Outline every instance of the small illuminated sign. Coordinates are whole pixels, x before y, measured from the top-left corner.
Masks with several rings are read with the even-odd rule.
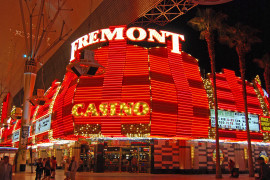
[[[270,117],[265,117],[261,116],[260,119],[261,129],[262,131],[266,131],[269,132],[270,130]]]
[[[264,158],[266,165],[269,161],[269,159],[267,154],[266,151],[264,151],[264,150],[260,152],[259,157],[260,157]]]
[[[245,115],[244,113],[228,111],[220,110],[218,110],[218,118],[219,128],[229,129],[240,130],[246,130],[246,126]],[[249,127],[250,131],[259,131],[259,120],[258,115],[249,114],[248,116],[249,118]],[[215,110],[213,109],[210,110],[211,114],[211,127],[215,127]]]
[[[137,103],[131,102],[127,103],[123,102],[105,102],[107,103],[102,103],[97,106],[95,103],[90,103],[86,106],[84,103],[76,104],[73,106],[72,111],[72,115],[75,117],[104,116],[131,116],[135,115],[140,116],[146,115],[148,114],[150,109],[148,104],[145,102],[135,102]]]
[[[145,40],[149,42],[157,42],[163,44],[165,44],[167,38],[171,38],[172,44],[172,48],[171,52],[180,54],[180,41],[184,41],[185,40],[183,35],[171,32],[165,31],[160,30],[159,33],[157,30],[153,29],[148,29],[146,30],[140,27],[131,27],[127,29],[123,26],[118,26],[118,27],[103,29],[97,30],[89,33],[79,38],[73,42],[71,44],[71,57],[70,61],[73,61],[75,58],[75,53],[76,51],[84,48],[91,45],[102,42],[115,41],[122,40],[126,39],[132,41],[143,41]],[[137,35],[139,36],[135,36],[135,33],[139,34]]]
[[[12,142],[16,142],[19,141],[20,135],[20,129],[19,129],[15,131],[14,131],[12,135]]]
[[[219,150],[220,154],[220,164],[222,164],[224,159],[224,154],[222,150],[221,149]],[[215,163],[216,161],[216,150],[215,148],[212,154],[213,160]]]
[[[51,113],[50,115],[45,117],[40,120],[36,121],[35,130],[35,134],[37,134],[50,130],[51,126]]]

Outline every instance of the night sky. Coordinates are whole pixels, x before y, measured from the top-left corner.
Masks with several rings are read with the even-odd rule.
[[[164,27],[160,27],[157,29],[162,29],[183,34],[186,40],[183,44],[183,50],[186,52],[199,59],[199,64],[201,69],[205,69],[206,73],[210,72],[210,65],[207,47],[205,41],[199,39],[199,32],[192,29],[187,23],[191,19],[196,16],[197,8],[208,8],[210,7],[216,11],[220,11],[228,15],[227,24],[232,25],[240,21],[243,24],[248,25],[259,30],[258,36],[262,39],[262,43],[254,44],[250,53],[247,54],[246,59],[246,64],[247,68],[246,73],[246,77],[249,81],[253,80],[256,75],[259,74],[262,81],[264,81],[263,76],[263,69],[260,69],[253,61],[254,58],[261,58],[265,52],[270,52],[270,46],[269,42],[270,38],[270,0],[234,0],[231,2],[220,5],[210,6],[198,6],[189,11],[186,15],[181,16],[172,22],[168,24]],[[216,66],[217,72],[221,72],[223,68],[227,68],[236,71],[236,75],[240,77],[238,58],[237,54],[235,49],[230,49],[227,45],[223,45],[216,41]]]

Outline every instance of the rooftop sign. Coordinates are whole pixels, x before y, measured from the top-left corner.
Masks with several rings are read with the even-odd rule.
[[[77,50],[84,49],[82,48],[101,42],[107,42],[111,41],[124,40],[126,39],[132,41],[143,41],[145,40],[149,42],[157,42],[163,44],[165,44],[167,38],[171,38],[172,44],[172,48],[171,52],[180,54],[181,52],[179,48],[180,41],[184,41],[184,36],[180,34],[160,30],[159,33],[157,30],[153,29],[148,29],[146,30],[140,27],[133,27],[127,28],[124,26],[116,26],[116,27],[104,29],[97,30],[89,33],[79,38],[72,43],[71,44],[71,57],[70,61],[73,61],[75,58],[75,51]]]

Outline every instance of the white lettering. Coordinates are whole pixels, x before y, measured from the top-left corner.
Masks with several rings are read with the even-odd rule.
[[[71,44],[71,57],[70,61],[73,61],[75,58],[76,51],[88,46],[99,42],[103,42],[115,40],[124,40],[124,31],[125,27],[119,27],[113,28],[113,32],[110,28],[98,30],[91,32],[90,33],[79,38],[72,43]],[[147,40],[149,42],[155,42],[155,39],[158,43],[162,43],[165,44],[166,42],[166,38],[171,37],[172,44],[172,48],[171,52],[181,54],[180,48],[180,44],[179,39],[182,41],[185,41],[184,36],[180,34],[170,32],[166,31],[162,31],[158,32],[157,30],[148,28],[150,29],[148,29],[149,36]],[[144,41],[147,36],[147,32],[143,28],[137,27],[132,27],[128,29],[127,28],[126,34],[127,38],[132,41]],[[135,31],[138,31],[138,37],[135,37],[134,34]],[[98,34],[101,33],[101,37],[99,39]]]
[[[70,61],[74,60],[75,58],[75,52],[77,49],[78,45],[78,41],[77,40],[72,43],[71,44],[71,57]]]
[[[113,32],[110,32],[112,31],[108,28],[109,29],[102,29],[101,32],[101,37],[100,42],[105,42],[106,40],[105,35],[109,41],[114,40],[112,39],[117,40],[124,40],[123,33],[124,27],[120,27],[122,28],[115,28]]]
[[[132,27],[128,29],[126,33],[127,36],[129,40],[136,41],[141,41],[145,39],[147,35],[146,31],[143,29],[139,27]],[[134,32],[136,29],[139,33],[139,37],[137,38],[134,37]]]
[[[179,49],[180,45],[179,47],[179,38],[183,41],[184,41],[184,37],[185,36],[174,33],[166,31],[163,31],[166,33],[166,37],[167,37],[171,36],[172,44],[172,48],[171,52],[179,54],[181,54],[180,50]]]
[[[99,42],[98,33],[99,35],[99,30],[89,33],[89,42],[90,44],[94,44]]]
[[[84,48],[85,47],[89,45],[90,45],[89,39],[89,35],[87,35],[89,34],[85,35],[82,37],[78,39],[78,49]]]
[[[161,31],[161,35],[162,34],[161,36],[155,29],[148,29],[149,33],[149,36],[148,41],[150,42],[154,42],[154,38],[160,43],[165,43],[166,33],[165,31]]]

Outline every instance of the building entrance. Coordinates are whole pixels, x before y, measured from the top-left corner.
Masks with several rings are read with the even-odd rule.
[[[134,172],[145,173],[150,172],[150,157],[151,151],[149,146],[126,146],[124,147],[110,147],[104,148],[104,171],[107,172]]]

